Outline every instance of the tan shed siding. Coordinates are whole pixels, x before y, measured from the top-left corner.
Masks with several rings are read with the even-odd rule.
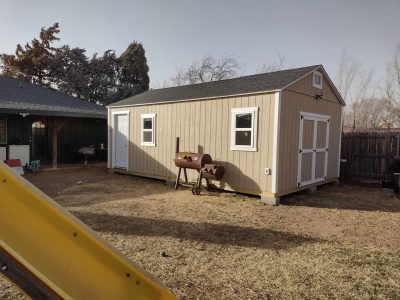
[[[278,188],[278,193],[284,193],[288,191],[294,192],[297,188],[297,179],[298,157],[299,141],[300,119],[300,111],[331,116],[330,117],[329,152],[328,157],[327,180],[337,177],[337,165],[339,156],[340,138],[341,106],[338,99],[333,91],[324,78],[323,82],[322,99],[316,100],[314,97],[316,93],[322,92],[312,86],[312,73],[310,75],[292,85],[282,92],[281,99],[281,118],[279,138],[280,140],[280,150]],[[302,164],[310,163],[306,161]]]
[[[249,96],[184,102],[120,108],[111,108],[112,111],[123,110],[130,110],[130,137],[129,172],[168,179],[175,179],[178,170],[174,163],[176,137],[180,137],[180,151],[185,151],[209,153],[214,159],[224,165],[226,169],[226,175],[220,187],[257,194],[264,192],[270,192],[272,177],[264,174],[264,167],[272,168],[274,101],[274,93]],[[258,118],[257,152],[231,151],[231,108],[252,107],[259,107]],[[141,135],[141,117],[142,113],[156,113],[156,147],[140,145]],[[197,179],[197,172],[188,169],[189,179]]]
[[[296,82],[287,88],[286,90],[290,91],[294,91],[305,94],[306,95],[314,95],[318,93],[319,94],[321,93],[321,89],[320,89],[313,87],[313,74],[311,73],[302,79]],[[322,91],[323,99],[337,103],[339,103],[339,100],[336,95],[334,91],[331,87],[328,82],[325,78],[323,78]]]

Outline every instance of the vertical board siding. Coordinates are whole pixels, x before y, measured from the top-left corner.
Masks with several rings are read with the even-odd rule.
[[[128,171],[146,176],[160,177],[170,180],[176,179],[178,169],[174,163],[176,137],[180,137],[180,151],[185,151],[209,153],[213,159],[225,167],[226,173],[222,182],[216,184],[224,188],[258,194],[265,192],[271,192],[271,184],[272,176],[264,174],[264,168],[271,168],[272,164],[274,104],[274,94],[262,94],[262,95],[214,99],[210,100],[116,108],[111,108],[112,111],[130,111],[130,132],[129,136],[130,142],[129,167]],[[231,108],[253,107],[259,107],[258,118],[257,152],[235,151],[230,150],[231,144]],[[156,113],[156,147],[140,145],[141,135],[141,117],[142,113]],[[193,180],[197,178],[197,171],[188,170],[188,177]]]
[[[322,91],[312,87],[312,74],[290,86],[282,92],[281,99],[281,110],[280,131],[279,135],[280,141],[280,150],[278,188],[278,193],[285,194],[285,191],[293,191],[297,189],[297,179],[298,157],[299,141],[300,119],[300,112],[307,112],[326,115],[330,116],[329,150],[328,157],[327,180],[336,178],[338,165],[340,144],[341,116],[342,107],[339,103],[338,98],[325,79],[323,81],[322,99],[316,100],[314,96]],[[308,133],[304,138],[303,145],[308,147],[309,141]],[[307,161],[302,165],[311,163]]]
[[[348,180],[357,177],[376,179],[384,179],[394,182],[393,174],[397,169],[397,159],[400,155],[400,132],[393,129],[384,129],[381,131],[357,132],[347,132],[342,135],[342,141],[341,158],[345,159],[345,163],[341,164],[340,177]]]
[[[85,118],[56,118],[65,121],[65,123],[58,133],[58,162],[73,162],[82,160],[83,156],[71,151],[84,147],[88,147],[92,145],[98,149],[102,143],[107,149],[107,125],[105,119]],[[7,117],[7,141],[8,145],[15,144],[19,144],[30,145],[31,159],[35,158],[32,152],[32,123],[52,117],[42,116],[29,116],[24,118],[19,115],[8,114]],[[47,142],[45,145],[46,149],[45,157],[36,158],[47,161],[51,160],[51,131],[47,124],[46,129]]]

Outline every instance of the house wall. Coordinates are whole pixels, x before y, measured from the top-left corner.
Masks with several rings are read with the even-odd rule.
[[[83,159],[82,155],[78,154],[72,154],[77,148],[93,146],[96,148],[100,148],[100,144],[103,144],[106,149],[107,147],[107,122],[105,119],[79,118],[69,118],[58,133],[58,154],[60,162],[69,162],[78,161]],[[51,134],[49,130],[49,139],[51,138]],[[48,144],[51,145],[50,139]]]
[[[215,99],[142,106],[137,106],[114,108],[109,108],[109,133],[112,134],[111,113],[115,111],[130,111],[129,154],[129,164],[128,171],[134,174],[171,180],[175,179],[178,171],[174,163],[176,137],[180,137],[180,151],[185,151],[209,153],[214,160],[225,166],[226,172],[220,187],[227,189],[255,194],[271,191],[272,176],[264,173],[266,167],[272,168],[273,145],[274,105],[275,93],[257,95]],[[258,118],[257,152],[236,151],[230,150],[231,134],[231,108],[255,107],[259,107]],[[141,134],[140,117],[144,113],[156,113],[156,146],[154,147],[140,145]],[[194,171],[188,171],[190,179],[195,179],[198,174]],[[111,151],[109,155],[109,159],[113,156]]]
[[[65,118],[65,124],[58,134],[58,158],[59,162],[70,162],[83,159],[81,155],[74,154],[70,153],[72,148],[76,149],[85,146],[93,145],[96,147],[100,147],[100,143],[103,143],[106,148],[107,146],[107,125],[106,120],[102,119],[86,118]],[[18,115],[8,114],[7,117],[7,144],[22,144],[31,145],[32,129],[32,123],[45,117],[41,117],[29,116],[24,118]],[[47,154],[47,159],[51,160],[51,136],[50,129],[47,129],[47,143],[48,147]]]
[[[300,122],[300,112],[307,112],[326,115],[330,115],[330,124],[327,178],[326,182],[338,177],[338,167],[340,147],[341,115],[342,108],[336,95],[325,78],[323,80],[322,99],[316,100],[314,96],[322,90],[312,87],[312,73],[282,91],[281,98],[280,123],[279,140],[279,153],[277,194],[280,195],[302,189],[297,187],[297,176]]]

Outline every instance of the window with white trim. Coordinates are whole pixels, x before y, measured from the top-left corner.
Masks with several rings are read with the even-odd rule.
[[[313,87],[317,88],[322,89],[322,78],[323,78],[321,73],[316,71],[314,71],[313,74]]]
[[[231,121],[232,125],[231,136],[231,150],[252,151],[257,151],[257,127],[258,107],[249,107],[245,108],[236,108],[232,109],[232,116]]]
[[[154,113],[150,113],[152,114],[141,114],[141,145],[148,146],[155,146],[155,120],[156,114]]]

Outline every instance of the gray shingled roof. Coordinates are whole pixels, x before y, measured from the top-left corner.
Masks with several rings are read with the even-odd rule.
[[[5,76],[0,76],[0,111],[13,113],[18,112],[27,112],[34,114],[61,116],[80,117],[105,118],[107,117],[107,112],[106,108],[96,104],[64,94],[60,92],[47,88],[45,88],[17,79]]]
[[[322,65],[315,65],[306,67],[267,73],[253,75],[205,83],[175,87],[151,90],[111,104],[110,107],[128,105],[141,105],[154,103],[205,98],[252,93],[282,89],[291,83],[319,67]]]

